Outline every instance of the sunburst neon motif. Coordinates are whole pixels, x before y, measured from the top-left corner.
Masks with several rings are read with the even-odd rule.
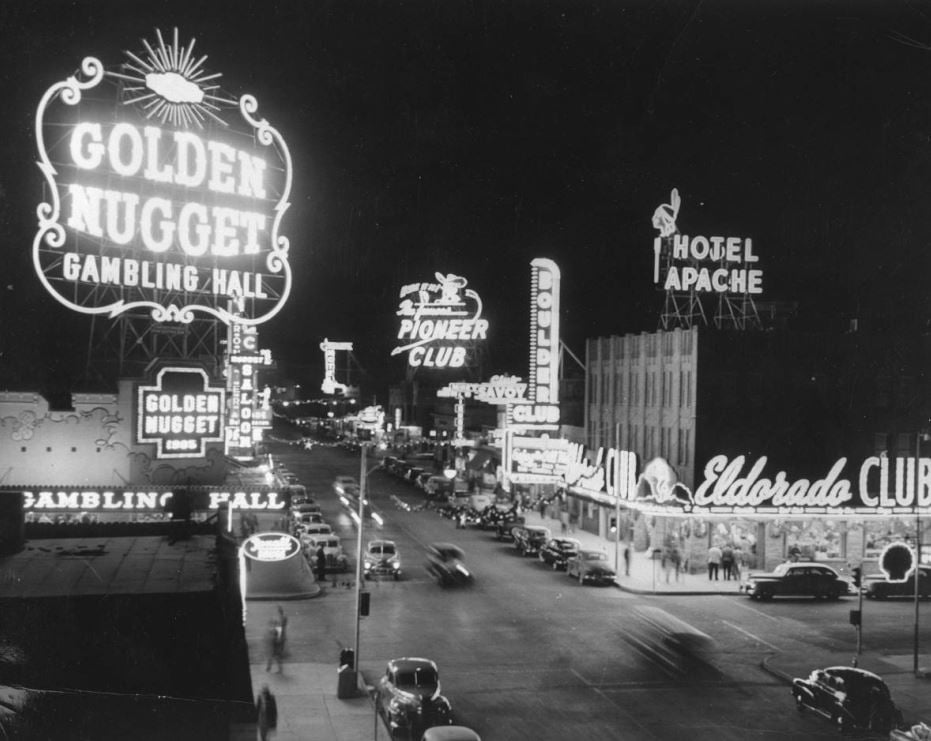
[[[123,72],[107,72],[110,76],[132,83],[124,88],[127,95],[126,104],[140,104],[147,118],[180,127],[203,127],[208,117],[225,127],[226,122],[216,114],[224,104],[235,106],[238,101],[222,96],[218,83],[212,82],[221,77],[221,73],[208,74],[202,67],[208,56],[204,55],[195,60],[193,53],[195,39],[184,48],[180,47],[178,31],[175,27],[172,43],[167,46],[160,31],[156,28],[157,44],[154,49],[146,39],[141,40],[146,53],[141,55],[126,51],[129,61],[122,64]]]

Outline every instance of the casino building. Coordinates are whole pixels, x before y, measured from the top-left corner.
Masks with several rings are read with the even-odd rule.
[[[797,332],[786,329],[750,332],[696,327],[588,340],[586,349],[585,452],[579,451],[569,476],[568,496],[583,528],[606,535],[610,518],[620,514],[621,531],[632,539],[635,550],[659,550],[673,541],[687,554],[694,571],[704,567],[706,550],[713,542],[739,545],[751,568],[768,568],[794,554],[840,566],[876,558],[886,543],[916,536],[916,515],[931,516],[931,465],[926,381],[922,373],[929,356],[928,339],[852,331],[837,334]],[[635,454],[637,465],[618,469],[616,452]],[[928,540],[926,524],[918,524]]]

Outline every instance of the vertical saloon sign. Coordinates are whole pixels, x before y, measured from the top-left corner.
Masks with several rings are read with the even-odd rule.
[[[126,52],[125,62],[109,70],[95,57],[85,57],[78,73],[52,85],[39,102],[35,123],[40,168],[45,180],[45,200],[37,209],[39,225],[33,244],[33,261],[40,280],[55,300],[78,312],[115,317],[126,312],[149,312],[155,321],[187,322],[212,316],[228,323],[259,324],[279,313],[290,291],[292,278],[288,257],[289,241],[279,232],[291,189],[291,157],[279,132],[257,115],[258,103],[250,94],[234,99],[218,88],[219,75],[204,67],[207,57],[194,53],[195,41],[180,45],[177,28],[170,44],[157,31],[154,44],[144,39],[139,53]],[[235,316],[227,308],[231,300],[244,300],[248,310]]]

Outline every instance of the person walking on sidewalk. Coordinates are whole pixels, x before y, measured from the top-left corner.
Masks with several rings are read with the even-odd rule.
[[[719,576],[719,569],[722,558],[722,551],[720,547],[714,544],[709,548],[707,556],[708,564],[708,574],[709,580],[718,580]]]
[[[283,657],[286,647],[288,619],[282,607],[278,604],[277,609],[278,614],[277,623],[279,630],[279,639],[281,646],[281,652]]]
[[[278,718],[277,707],[277,703],[274,695],[270,690],[267,684],[263,684],[259,694],[256,698],[255,706],[257,714],[257,724],[260,741],[265,741],[269,740],[277,727]]]
[[[265,650],[267,659],[266,666],[266,672],[271,671],[272,665],[276,663],[278,667],[278,673],[283,673],[283,652],[282,631],[281,627],[276,620],[270,619],[265,636]]]
[[[325,550],[321,544],[316,551],[316,557],[315,568],[317,581],[322,583],[326,582],[326,557]]]
[[[729,544],[725,544],[722,549],[721,566],[725,582],[731,580],[734,561],[733,547]]]

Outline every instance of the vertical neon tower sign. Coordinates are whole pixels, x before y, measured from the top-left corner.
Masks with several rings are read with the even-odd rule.
[[[560,302],[560,269],[551,259],[537,258],[531,262],[530,351],[528,382],[528,394],[529,404],[515,404],[511,409],[513,422],[519,426],[531,426],[544,429],[557,427],[560,419],[559,398],[559,357],[560,329],[559,324]]]

